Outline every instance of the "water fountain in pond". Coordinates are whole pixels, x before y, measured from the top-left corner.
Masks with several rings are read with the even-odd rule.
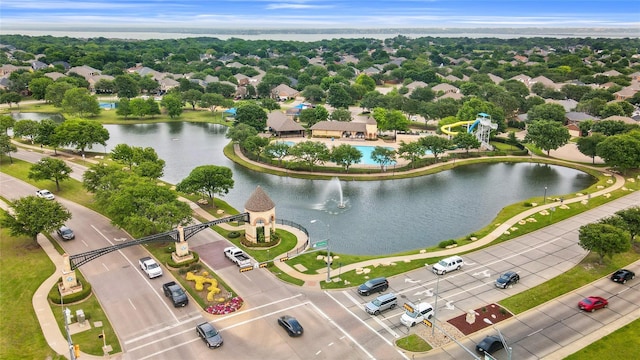
[[[345,199],[340,181],[337,177],[333,177],[330,181],[326,187],[320,195],[320,203],[316,204],[315,209],[324,211],[329,213],[336,214],[345,211],[348,207],[349,204],[348,199]]]

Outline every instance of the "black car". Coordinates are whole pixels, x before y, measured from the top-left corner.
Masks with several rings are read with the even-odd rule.
[[[505,289],[519,282],[520,278],[518,274],[517,273],[512,271],[508,271],[499,277],[495,282],[495,286],[501,288]]]
[[[223,340],[221,336],[214,326],[207,322],[203,322],[196,326],[196,331],[198,335],[205,343],[209,348],[217,348],[223,345]]]
[[[496,336],[486,336],[476,347],[476,351],[482,353],[486,353],[491,354],[503,348],[504,346],[500,338]]]
[[[611,277],[612,281],[624,284],[625,283],[629,280],[634,279],[635,275],[635,273],[629,270],[625,269],[620,269],[613,273]]]
[[[288,315],[285,315],[277,319],[279,325],[283,327],[288,333],[292,337],[297,336],[301,336],[304,332],[303,328],[296,318]]]
[[[372,293],[377,292],[381,293],[387,290],[389,286],[387,279],[383,277],[371,279],[366,282],[358,287],[358,294],[367,296]]]

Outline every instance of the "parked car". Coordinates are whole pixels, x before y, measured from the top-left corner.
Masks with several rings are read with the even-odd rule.
[[[432,266],[432,270],[435,274],[442,275],[446,274],[448,272],[461,269],[464,264],[463,259],[459,256],[452,256],[441,260],[437,263]]]
[[[518,283],[520,279],[519,275],[516,272],[512,271],[508,271],[499,277],[495,282],[495,286],[501,288],[506,289],[507,287],[511,287],[514,284]]]
[[[209,348],[217,348],[223,345],[223,340],[221,336],[214,326],[207,322],[203,322],[196,326],[196,331],[198,335],[205,343]]]
[[[504,346],[501,340],[498,336],[486,336],[481,342],[476,345],[476,351],[480,353],[486,353],[491,354],[505,347]]]
[[[592,312],[599,309],[608,307],[608,300],[604,298],[596,296],[590,296],[578,302],[578,307],[582,310]]]
[[[75,238],[75,235],[73,231],[68,227],[64,225],[62,226],[56,230],[57,234],[64,240],[71,240]]]
[[[621,283],[623,284],[627,282],[627,281],[635,278],[635,273],[629,270],[625,269],[620,269],[613,273],[611,277],[611,280],[615,282]]]
[[[301,325],[295,317],[289,315],[285,315],[277,319],[278,324],[286,330],[289,336],[293,337],[302,335],[304,331]]]
[[[383,277],[371,279],[366,282],[358,287],[358,293],[361,295],[367,296],[372,293],[377,292],[381,293],[387,290],[389,286],[387,279]]]
[[[383,311],[397,307],[397,299],[396,295],[392,293],[387,293],[389,294],[384,294],[377,297],[365,305],[365,311],[372,315],[379,315]]]
[[[54,200],[55,198],[55,197],[49,190],[43,189],[41,190],[37,190],[36,192],[36,196],[48,200]]]

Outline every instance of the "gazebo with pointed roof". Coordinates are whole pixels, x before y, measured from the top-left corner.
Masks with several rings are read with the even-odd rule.
[[[271,236],[275,231],[276,220],[275,215],[275,204],[259,185],[249,198],[245,204],[245,212],[249,212],[249,222],[245,224],[245,237],[247,241],[254,243],[262,243],[271,241]]]

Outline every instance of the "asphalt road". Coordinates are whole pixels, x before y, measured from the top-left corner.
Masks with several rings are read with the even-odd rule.
[[[108,254],[82,266],[80,270],[91,283],[113,326],[124,349],[123,359],[198,359],[213,356],[238,359],[399,359],[412,357],[397,350],[392,341],[417,330],[400,325],[401,307],[375,317],[365,313],[362,306],[375,296],[361,297],[352,289],[333,291],[317,291],[284,284],[265,270],[258,269],[242,273],[222,255],[222,248],[230,244],[212,231],[203,231],[189,240],[190,247],[247,302],[241,311],[220,318],[207,314],[191,303],[185,308],[174,309],[161,292],[161,284],[172,279],[167,271],[162,278],[149,280],[137,266],[137,259],[147,254],[139,245]],[[399,295],[401,302],[435,301],[435,288],[438,288],[438,320],[443,321],[537,285],[567,270],[584,257],[586,252],[578,246],[577,230],[582,225],[612,214],[617,210],[640,203],[640,194],[635,193],[583,214],[505,243],[464,255],[465,265],[463,269],[438,278],[426,268],[390,278],[390,290]],[[614,284],[605,279],[530,312],[527,316],[498,325],[513,348],[514,358],[537,359],[573,342],[585,333],[639,308],[637,279],[625,285]],[[76,240],[60,243],[68,253],[74,254],[108,246],[130,238],[127,234],[111,225],[109,220],[99,214],[58,197],[74,216],[68,223],[76,233]],[[202,321],[210,321],[220,330],[226,344],[221,348],[209,351],[196,335],[194,325]],[[36,188],[0,173],[0,194],[10,199],[33,194]],[[577,310],[577,301],[588,294],[602,294],[613,299],[610,308],[593,314],[584,314]],[[305,327],[305,336],[291,339],[275,322],[283,314],[295,315]],[[501,290],[493,286],[494,279],[505,270],[516,270],[521,276],[521,282],[511,289]],[[443,359],[471,358],[469,354],[455,344],[419,357]],[[460,340],[471,349],[485,335],[485,331]],[[41,154],[20,150],[14,157],[36,162]],[[82,166],[75,165],[73,178],[81,177]],[[507,358],[503,350],[497,354],[498,358]]]

